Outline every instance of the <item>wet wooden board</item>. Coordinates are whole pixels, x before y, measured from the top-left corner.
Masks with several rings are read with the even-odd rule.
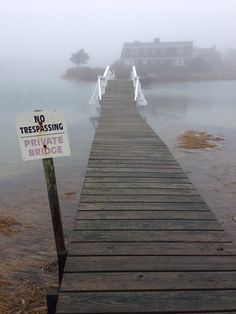
[[[112,183],[112,182],[100,184],[98,183],[90,183],[84,182],[84,187],[87,191],[87,189],[94,190],[98,189],[98,188],[103,190],[112,189],[110,190],[119,189],[133,189],[131,190],[137,189],[139,192],[139,189],[144,189],[150,191],[150,189],[163,189],[167,190],[172,189],[178,189],[191,190],[195,188],[189,183],[190,184],[180,183],[180,184],[168,182],[168,183],[164,182],[154,183],[150,182],[146,182],[142,183],[138,182],[124,183],[125,182]]]
[[[127,183],[145,183],[149,184],[154,183],[159,183],[163,184],[168,183],[174,183],[178,184],[181,183],[185,183],[192,184],[187,176],[181,177],[175,178],[177,177],[172,178],[168,177],[162,177],[164,176],[158,177],[151,177],[153,178],[147,177],[121,177],[123,178],[117,177],[92,177],[86,176],[86,177],[83,182],[92,182],[107,183],[105,182],[112,183],[122,183],[120,184]],[[104,185],[99,185],[102,186]]]
[[[137,256],[97,256],[95,257],[73,256],[68,258],[68,262],[65,268],[65,272],[103,272],[110,271],[108,272],[123,271],[129,272],[138,271],[188,271],[223,271],[221,270],[230,271],[228,270],[236,271],[236,256],[160,256],[139,256],[137,259]]]
[[[221,226],[217,220],[188,220],[184,219],[180,220],[172,220],[166,219],[168,220],[140,219],[127,220],[125,219],[113,220],[76,220],[75,227],[74,225],[74,230],[149,230],[200,230],[219,231],[223,230]]]
[[[142,171],[136,172],[135,169],[134,169],[127,171],[127,168],[126,170],[122,172],[116,171],[109,171],[103,172],[102,170],[98,171],[87,171],[86,176],[87,177],[119,177],[138,178],[146,178],[147,181],[150,178],[175,178],[177,179],[182,178],[186,178],[187,180],[187,176],[183,171],[179,170],[177,170],[174,174],[171,170],[167,172],[167,171],[162,170],[158,171],[153,171],[153,169],[149,169],[151,170],[147,172]]]
[[[124,167],[128,168],[132,167],[133,168],[140,168],[140,166],[145,167],[147,167],[151,169],[158,169],[162,168],[175,169],[181,169],[178,164],[170,161],[170,162],[167,161],[155,163],[150,162],[142,163],[136,163],[132,162],[128,163],[122,163],[118,162],[114,163],[102,162],[95,162],[91,161],[93,162],[89,162],[88,167],[91,168],[102,168],[100,169],[107,168],[124,168]]]
[[[66,313],[177,313],[182,312],[187,313],[191,313],[195,312],[200,313],[208,311],[220,311],[224,312],[226,310],[231,311],[236,311],[236,290],[219,290],[175,291],[162,291],[122,292],[92,292],[62,293],[59,297],[58,308],[57,313],[65,314]]]
[[[83,193],[84,191],[84,195],[199,195],[198,193],[195,189],[171,188],[172,189],[164,188],[134,188],[136,189],[130,188],[103,188],[99,189],[99,188],[95,189],[95,188],[92,189],[88,188],[84,188]]]
[[[100,116],[92,147],[70,244],[57,306],[57,313],[63,314],[76,313],[136,313],[197,314],[236,313],[236,248],[231,242],[230,236],[226,234],[185,173],[167,147],[136,111],[133,84],[128,80],[109,81],[102,100]]]
[[[112,220],[116,219],[117,220],[121,219],[130,220],[136,219],[137,220],[180,220],[184,219],[195,220],[215,220],[215,218],[210,211],[200,211],[196,210],[188,211],[183,211],[179,210],[173,211],[159,211],[141,210],[137,211],[135,210],[131,211],[125,210],[126,211],[117,210],[113,211],[91,210],[90,211],[86,210],[79,210],[77,214],[77,220],[89,219],[94,220],[98,219],[102,220]]]
[[[169,242],[165,243],[143,242],[109,242],[105,243],[93,242],[95,243],[87,242],[71,242],[69,249],[69,256],[108,256],[112,255],[117,256],[129,256],[127,255],[136,256],[200,256],[204,256],[235,255],[235,251],[236,247],[230,243],[177,243]]]
[[[170,230],[160,230],[156,231],[154,230],[121,230],[100,230],[88,231],[80,230],[82,231],[74,230],[71,239],[72,242],[158,242],[156,243],[165,242],[169,242],[178,243],[182,242],[187,243],[202,243],[206,242],[217,243],[224,243],[231,242],[230,238],[225,232],[219,231],[193,230],[195,231],[176,230],[172,230],[170,233]]]
[[[79,210],[119,210],[125,211],[130,210],[155,210],[157,211],[162,210],[188,211],[193,210],[204,211],[209,210],[209,209],[203,201],[194,203],[194,202],[179,203],[175,202],[174,203],[166,202],[167,203],[159,202],[148,203],[142,202],[138,202],[134,201],[134,202],[125,203],[117,202],[113,203],[109,202],[98,203],[100,202],[92,203],[88,203],[84,202],[79,204]]]
[[[101,202],[113,203],[122,202],[124,203],[135,202],[155,203],[160,202],[176,202],[182,203],[187,202],[185,203],[192,202],[202,202],[202,198],[198,195],[191,195],[189,196],[185,195],[181,195],[181,191],[179,195],[146,195],[94,195],[90,195],[82,194],[82,195],[79,201],[88,203],[88,202],[92,203]]]
[[[150,160],[142,159],[138,160],[138,161],[134,158],[130,160],[124,159],[117,160],[117,159],[110,158],[110,160],[107,156],[107,158],[101,159],[92,158],[89,162],[89,167],[95,167],[106,166],[110,168],[111,167],[118,166],[123,167],[125,166],[130,167],[130,165],[137,167],[144,166],[155,166],[162,165],[162,166],[166,165],[171,166],[175,166],[179,164],[173,159],[167,159],[163,158],[163,159]]]
[[[181,271],[169,272],[153,272],[155,271],[147,272],[104,272],[87,272],[65,273],[65,278],[60,291],[71,291],[75,292],[82,291],[127,291],[152,291],[175,290],[180,290],[185,289],[190,290],[203,289],[201,290],[216,289],[236,289],[236,271],[207,271],[201,272],[197,271],[195,272],[187,271],[179,272]]]

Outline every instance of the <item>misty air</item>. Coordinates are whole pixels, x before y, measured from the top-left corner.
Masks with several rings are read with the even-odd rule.
[[[1,110],[0,137],[0,314],[151,313],[169,314],[184,313],[236,313],[236,43],[234,31],[236,27],[236,2],[232,0],[118,0],[40,0],[0,0],[0,106]]]

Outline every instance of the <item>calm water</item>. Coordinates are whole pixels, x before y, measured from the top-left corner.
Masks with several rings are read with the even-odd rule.
[[[191,82],[169,83],[153,85],[150,89],[145,90],[145,94],[149,101],[149,105],[146,109],[145,112],[149,119],[160,117],[163,118],[170,117],[181,120],[181,123],[198,124],[210,126],[230,128],[236,128],[236,81],[205,81],[201,82]]]
[[[141,114],[145,117],[147,121],[164,141],[177,159],[196,187],[214,213],[224,226],[225,230],[231,234],[236,243],[236,139],[236,81],[204,81],[202,82],[186,82],[157,84],[144,91],[146,97],[149,102],[148,106],[140,109]],[[192,151],[178,148],[177,143],[177,137],[182,134],[187,130],[203,131],[225,140],[219,144],[217,149],[197,150]]]
[[[6,178],[34,170],[42,164],[37,161],[23,163],[16,134],[15,125],[15,118],[17,113],[22,112],[32,111],[36,109],[53,109],[60,108],[64,110],[65,115],[68,126],[72,152],[72,156],[66,162],[71,162],[81,149],[81,142],[89,141],[93,135],[94,128],[90,120],[91,117],[98,115],[95,106],[88,105],[88,101],[95,84],[78,84],[66,81],[59,78],[62,73],[55,71],[43,71],[38,68],[33,71],[18,69],[15,71],[1,68],[0,79],[0,103],[1,117],[0,130],[1,134],[0,141],[1,152],[0,161],[0,180]],[[59,166],[65,162],[64,158],[60,158],[56,162]]]

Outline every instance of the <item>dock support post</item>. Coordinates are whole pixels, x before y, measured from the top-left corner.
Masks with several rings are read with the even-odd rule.
[[[62,223],[60,208],[59,199],[57,190],[56,179],[53,160],[52,158],[43,159],[43,164],[46,182],[49,202],[53,227],[57,253],[58,262],[59,282],[59,286],[61,283],[62,277],[65,263],[67,254],[65,247],[63,230]]]
[[[50,289],[47,293],[47,306],[48,314],[55,314],[56,310],[56,307],[59,293],[59,289],[57,288],[54,288]]]

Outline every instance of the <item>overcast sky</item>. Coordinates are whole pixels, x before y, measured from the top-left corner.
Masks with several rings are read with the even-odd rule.
[[[158,37],[163,41],[193,40],[195,45],[204,47],[216,44],[217,48],[221,50],[231,47],[236,47],[236,0],[0,0],[0,58],[22,62],[29,59],[36,62],[45,61],[66,63],[72,53],[83,47],[91,56],[91,64],[99,64],[104,65],[119,58],[123,42],[138,40],[151,42],[154,37]]]

